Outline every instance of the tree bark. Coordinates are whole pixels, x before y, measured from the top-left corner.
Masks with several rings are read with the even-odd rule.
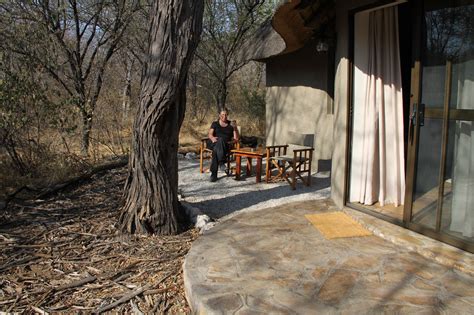
[[[227,79],[223,79],[219,84],[216,95],[216,97],[217,103],[216,101],[217,107],[217,111],[218,113],[226,107],[226,102],[228,94],[227,85]]]
[[[92,128],[92,117],[93,115],[86,110],[84,108],[81,112],[82,118],[82,128],[81,149],[81,154],[86,157],[89,155],[90,136]]]
[[[199,39],[202,28],[203,0],[189,1],[171,0],[167,1],[155,1],[153,5],[150,24],[148,59],[143,72],[140,102],[134,125],[132,145],[128,176],[125,186],[125,204],[121,210],[119,222],[123,232],[135,233],[176,234],[179,230],[179,208],[177,196],[178,176],[177,154],[179,130],[183,120],[185,111],[185,88],[187,72]]]
[[[131,79],[133,63],[133,59],[127,56],[126,61],[126,73],[125,84],[122,95],[122,119],[125,120],[128,118],[131,102]]]

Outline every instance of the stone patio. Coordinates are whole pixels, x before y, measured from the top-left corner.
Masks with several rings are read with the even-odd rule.
[[[241,314],[294,314],[339,313],[343,314],[392,312],[397,313],[428,313],[469,314],[474,308],[474,255],[429,239],[421,235],[350,209],[343,210],[373,232],[374,236],[345,238],[326,240],[303,215],[337,210],[329,199],[297,202],[260,210],[239,213],[223,220],[196,240],[186,258],[184,265],[185,286],[188,300],[195,313],[212,314],[232,313]]]

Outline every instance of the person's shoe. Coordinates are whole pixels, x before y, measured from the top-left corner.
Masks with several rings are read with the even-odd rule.
[[[216,182],[217,180],[217,172],[213,172],[211,175],[210,180],[212,182]]]

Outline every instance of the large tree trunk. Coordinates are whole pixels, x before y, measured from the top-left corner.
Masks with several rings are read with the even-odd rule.
[[[133,144],[129,165],[129,172],[125,187],[125,201],[119,220],[122,230],[133,233],[177,234],[179,227],[178,223],[179,211],[177,195],[178,175],[177,155],[179,130],[185,114],[185,93],[186,75],[202,29],[203,0],[189,1],[171,0],[167,1],[155,1],[152,9],[149,39],[148,61],[143,72],[139,109],[134,123]]]

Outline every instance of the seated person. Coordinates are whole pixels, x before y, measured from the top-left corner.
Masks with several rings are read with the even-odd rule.
[[[211,169],[211,181],[214,182],[217,180],[217,173],[220,165],[221,169],[225,169],[225,164],[227,161],[227,157],[230,150],[232,141],[237,142],[239,138],[237,127],[234,120],[232,123],[228,120],[228,113],[227,109],[222,109],[219,114],[219,120],[212,123],[208,134],[209,141],[208,139],[207,147],[213,151],[210,171]]]

